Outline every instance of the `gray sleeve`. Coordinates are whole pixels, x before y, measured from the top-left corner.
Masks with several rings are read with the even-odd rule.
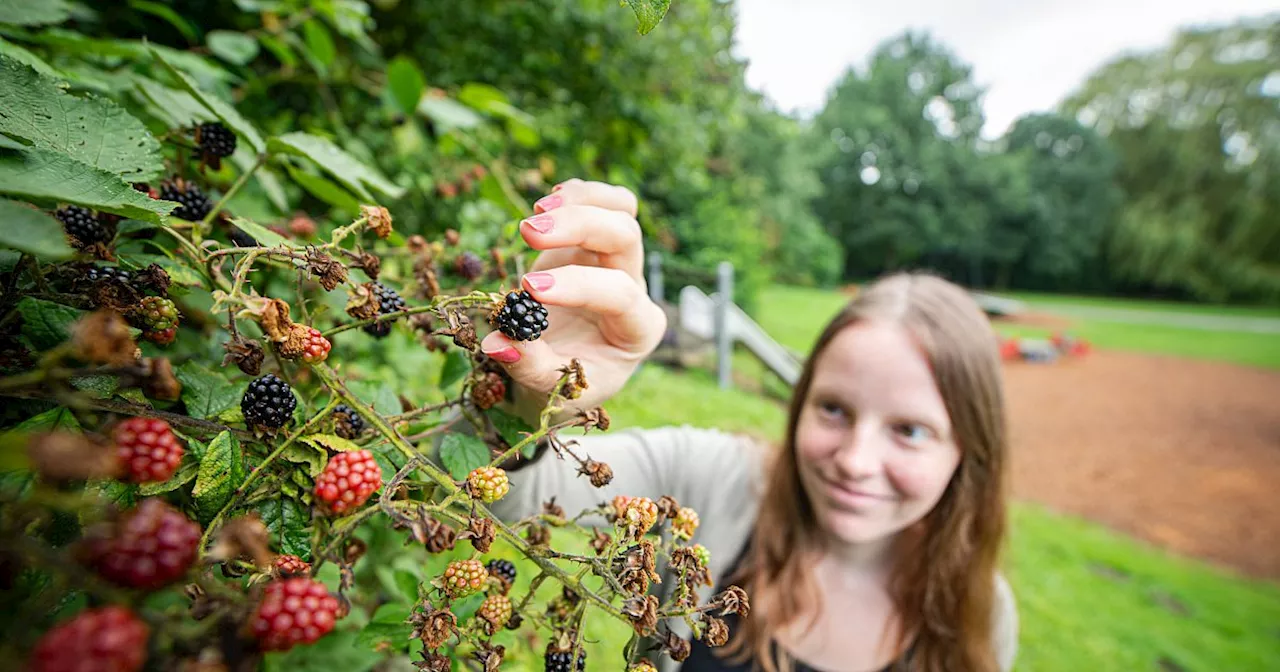
[[[1001,672],[1008,672],[1013,669],[1018,647],[1019,623],[1015,598],[1010,585],[1003,574],[998,573],[996,577],[996,599],[994,636],[997,661]]]

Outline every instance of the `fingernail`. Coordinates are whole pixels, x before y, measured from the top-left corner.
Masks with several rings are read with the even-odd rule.
[[[561,183],[553,186],[551,190],[551,194],[557,192],[563,188],[563,183]]]
[[[540,214],[525,219],[520,223],[526,224],[531,228],[536,231],[543,234],[549,233],[554,227],[554,218],[548,214]]]
[[[562,196],[552,193],[542,198],[535,202],[534,207],[535,214],[545,212],[561,206],[563,202]]]
[[[521,356],[519,352],[513,347],[507,346],[499,350],[492,352],[486,352],[488,356],[500,362],[509,364],[514,363],[520,360]]]
[[[551,274],[543,272],[529,273],[523,276],[524,283],[528,285],[533,291],[543,291],[551,288],[554,284],[554,278]]]

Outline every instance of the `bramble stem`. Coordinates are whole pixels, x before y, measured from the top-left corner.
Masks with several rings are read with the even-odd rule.
[[[239,177],[197,226],[193,227],[193,236],[197,241],[208,229],[212,221],[223,208],[226,203],[237,193],[254,173],[266,163],[269,158],[269,153],[263,152],[258,157],[252,167],[242,173]]]

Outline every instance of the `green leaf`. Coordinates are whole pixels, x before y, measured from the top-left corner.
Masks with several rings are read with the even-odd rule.
[[[451,433],[444,436],[441,446],[440,455],[442,462],[453,478],[460,480],[465,479],[472,470],[485,466],[490,462],[490,450],[483,440],[469,434]]]
[[[277,175],[264,165],[254,173],[254,177],[268,198],[281,214],[289,211],[289,202]],[[246,148],[238,146],[236,151],[232,156],[232,160],[241,171],[249,171],[257,160]]]
[[[272,152],[281,152],[308,158],[356,194],[367,201],[374,201],[366,186],[394,199],[403,195],[404,189],[392,183],[374,169],[367,166],[326,138],[302,132],[294,132],[272,138],[269,145]]]
[[[441,132],[446,132],[453,129],[471,129],[483,123],[483,119],[472,109],[450,98],[427,95],[420,100],[417,107],[417,112],[435,123]]]
[[[137,268],[145,268],[153,263],[165,270],[172,282],[182,285],[193,286],[202,285],[205,281],[199,271],[189,265],[182,259],[175,259],[161,255],[141,254],[139,255],[132,255],[127,259]]]
[[[112,480],[91,482],[90,488],[97,491],[101,496],[123,508],[131,508],[136,504],[139,494],[139,485]]]
[[[320,450],[331,450],[335,452],[348,452],[361,450],[360,446],[347,439],[331,434],[313,434],[307,436],[301,437],[301,441],[307,442],[313,445]]]
[[[412,625],[405,623],[387,623],[371,622],[361,629],[356,640],[358,645],[372,649],[381,651],[382,647],[389,644],[395,651],[404,651],[409,645],[412,632]]]
[[[336,47],[328,30],[320,20],[312,19],[303,24],[303,31],[305,43],[319,70],[321,75],[326,75],[328,70],[332,65],[336,57]]]
[[[153,482],[142,484],[138,493],[143,496],[151,496],[170,492],[186,485],[197,477],[200,463],[197,459],[193,459],[192,455],[188,453],[177,471],[166,481],[157,483]]]
[[[82,310],[48,301],[24,296],[18,303],[16,307],[23,320],[22,333],[36,349],[45,350],[54,347],[66,340],[69,336],[71,325],[86,313]]]
[[[198,469],[195,486],[191,494],[195,500],[199,519],[202,524],[208,524],[229,500],[234,492],[245,480],[242,450],[238,439],[228,431],[223,431],[215,437],[206,450]]]
[[[323,470],[327,462],[327,454],[323,449],[312,443],[307,443],[300,441],[292,444],[281,454],[281,458],[293,463],[307,465],[306,474],[313,478]]]
[[[145,77],[135,76],[134,80],[136,92],[145,102],[149,102],[149,111],[169,127],[176,128],[193,125],[203,122],[214,121],[218,118],[198,100],[188,92],[171,88]]]
[[[29,66],[41,74],[52,77],[60,76],[50,65],[30,51],[16,44],[0,39],[0,55],[4,55]]]
[[[258,41],[251,36],[238,32],[222,30],[215,30],[208,33],[206,37],[206,42],[212,52],[217,56],[230,63],[243,66],[254,60],[260,51]]]
[[[313,644],[305,646],[298,646],[284,653],[268,653],[263,658],[263,672],[313,672],[323,670],[340,670],[344,672],[368,672],[385,659],[383,654],[372,650],[359,644],[359,633],[351,630],[337,630],[323,637]],[[325,567],[335,567],[332,562]]]
[[[411,615],[412,605],[416,601],[418,579],[411,574],[403,570],[397,570],[397,575],[394,584],[402,589],[407,581],[410,587],[410,595],[400,597],[407,597],[407,603],[387,603],[379,607],[369,621],[373,623],[393,624],[406,622]],[[408,578],[403,580],[398,574],[402,574]]]
[[[129,0],[129,6],[139,11],[151,14],[167,22],[180,32],[185,40],[190,43],[198,43],[199,36],[195,27],[172,8],[162,3],[149,0]]]
[[[520,417],[511,414],[497,407],[485,411],[499,433],[509,446],[513,446],[526,439],[528,435],[537,431]],[[531,460],[536,453],[536,441],[522,449],[521,454]]]
[[[662,20],[669,8],[671,0],[627,0],[638,20],[638,32],[642,35],[649,34]]]
[[[448,388],[468,373],[471,369],[471,361],[467,353],[460,349],[451,349],[447,351],[438,384],[440,388]]]
[[[0,226],[0,246],[8,247],[32,254],[43,259],[55,261],[67,259],[75,253],[67,243],[65,233],[59,221],[46,213],[24,204],[8,200],[0,200],[0,221],[5,222],[4,226]]]
[[[60,23],[68,19],[70,15],[70,6],[63,0],[0,0],[0,23],[18,25],[35,25]]]
[[[74,376],[70,378],[71,384],[78,389],[84,391],[94,398],[101,399],[108,399],[115,393],[119,386],[119,380],[116,375],[99,375]]]
[[[390,91],[403,112],[409,115],[413,114],[425,88],[425,81],[420,71],[411,59],[402,54],[393,59],[387,69],[387,81]]]
[[[66,155],[38,148],[33,148],[20,152],[0,150],[0,192],[33,199],[51,199],[154,223],[162,223],[162,217],[179,205],[175,203],[152,199],[134,189],[117,175],[82,163]]]
[[[41,413],[22,422],[12,428],[11,432],[26,432],[31,433],[61,430],[79,432],[82,428],[73,413],[67,407],[57,407]]]
[[[258,241],[259,245],[267,247],[281,247],[292,248],[297,247],[293,242],[257,223],[243,218],[232,218],[232,224]]]
[[[175,375],[183,385],[181,397],[191,417],[206,418],[216,416],[228,409],[237,406],[247,386],[247,382],[237,383],[229,382],[223,375],[216,373],[193,361],[187,361],[175,369]]]
[[[256,153],[262,152],[266,145],[257,129],[234,108],[222,100],[202,91],[190,77],[176,68],[161,56],[161,52],[153,47],[152,52],[157,60],[165,66],[192,96],[198,100],[231,130]]]
[[[86,165],[119,175],[127,181],[147,181],[159,175],[164,168],[159,144],[141,122],[111,100],[96,97],[78,98],[59,88],[56,81],[13,59],[0,56],[0,131],[12,137],[25,139],[38,148],[53,150],[71,157]]]
[[[301,507],[292,499],[282,497],[261,502],[253,509],[257,512],[270,533],[273,544],[280,553],[296,555],[305,560],[310,560],[311,556],[310,536],[307,529],[308,517]]]
[[[287,165],[287,169],[291,177],[298,185],[317,198],[333,206],[354,214],[359,211],[360,201],[349,192],[331,181],[319,176],[310,174],[291,165]]]

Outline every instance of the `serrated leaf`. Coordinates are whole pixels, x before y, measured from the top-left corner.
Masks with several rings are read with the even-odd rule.
[[[425,88],[425,81],[419,69],[410,58],[402,54],[393,59],[388,66],[387,73],[387,84],[395,100],[405,114],[413,114]]]
[[[13,427],[10,431],[15,432],[25,432],[29,433],[62,430],[80,432],[81,426],[71,411],[65,407],[57,407],[33,416]]]
[[[92,97],[78,98],[59,88],[56,81],[11,58],[0,56],[0,131],[12,137],[25,139],[37,147],[65,154],[86,165],[118,175],[130,182],[151,180],[163,171],[163,163],[159,144],[142,123],[109,99]]]
[[[468,107],[452,99],[444,97],[437,97],[428,95],[420,100],[417,107],[417,112],[436,124],[439,130],[443,132],[454,129],[468,129],[473,128],[483,123],[483,119],[474,111]]]
[[[16,307],[23,320],[21,332],[33,346],[40,350],[45,350],[60,344],[68,338],[71,325],[86,313],[82,310],[48,301],[24,296],[18,303]]]
[[[399,470],[404,462],[404,457],[401,453],[388,443],[384,443],[371,449],[375,460],[379,466],[384,482],[391,479]]]
[[[115,393],[119,386],[119,380],[116,375],[99,375],[74,376],[70,378],[71,384],[78,389],[87,393],[91,396],[98,399],[108,399]]]
[[[361,450],[360,446],[347,439],[331,434],[313,434],[301,438],[300,440],[315,445],[317,449],[323,450],[326,449],[338,452],[347,452]]]
[[[262,152],[267,147],[261,135],[253,125],[249,122],[233,107],[222,100],[202,91],[191,78],[171,64],[156,48],[152,47],[153,56],[166,67],[192,96],[199,101],[231,130],[256,153]]]
[[[33,199],[51,199],[154,223],[163,223],[162,218],[179,205],[175,203],[152,199],[134,189],[117,175],[82,163],[67,155],[44,149],[32,148],[22,151],[0,150],[0,192]]]
[[[99,495],[114,503],[123,509],[131,508],[136,504],[139,494],[139,485],[112,480],[92,481],[90,488],[97,491]]]
[[[242,218],[232,218],[232,224],[239,228],[258,242],[260,246],[271,247],[276,247],[280,246],[290,248],[297,247],[293,242],[253,221]]]
[[[307,465],[306,474],[313,478],[323,470],[327,462],[327,454],[323,449],[312,444],[299,441],[291,445],[281,454],[281,458],[293,463]]]
[[[171,88],[147,78],[135,75],[135,88],[139,96],[145,101],[150,103],[150,112],[171,128],[176,128],[194,125],[198,123],[217,120],[216,116],[198,100],[188,92]]]
[[[371,406],[375,412],[381,415],[393,415],[401,412],[400,402],[394,388],[388,384],[368,380],[350,381],[348,387],[357,399]]]
[[[638,32],[642,35],[648,34],[660,23],[670,6],[671,0],[626,0],[638,19]]]
[[[270,151],[291,154],[307,158],[363,199],[370,201],[375,200],[366,187],[371,188],[394,200],[404,194],[404,189],[392,183],[374,169],[366,165],[327,139],[322,137],[303,132],[294,132],[271,138],[269,145]]]
[[[43,0],[39,1],[25,0],[0,0],[0,23],[16,25],[36,25],[60,23],[68,19],[70,15],[70,6],[63,0]]]
[[[319,199],[335,207],[351,213],[359,212],[360,201],[347,190],[329,180],[319,176],[310,174],[291,165],[287,165],[287,169],[292,179],[307,192]]]
[[[17,249],[47,260],[57,261],[70,258],[74,253],[67,242],[65,233],[59,221],[53,217],[39,210],[11,200],[0,200],[0,221],[5,222],[4,226],[0,226],[0,246]]]
[[[536,430],[524,420],[499,408],[495,407],[484,411],[508,445],[514,446],[525,439]],[[532,459],[536,453],[536,442],[527,445],[520,453],[527,458]]]
[[[151,482],[140,485],[139,493],[142,497],[166,493],[182,487],[196,478],[198,474],[200,463],[197,459],[192,459],[189,454],[184,459],[178,470],[167,480],[163,482]]]
[[[175,375],[183,386],[181,397],[191,417],[206,418],[216,416],[228,409],[237,406],[247,386],[247,382],[239,383],[231,383],[223,376],[208,369],[196,362],[187,361],[175,369]]]
[[[242,451],[238,439],[228,431],[223,431],[211,441],[199,465],[195,486],[192,492],[196,505],[199,519],[202,524],[208,524],[229,500],[234,492],[245,480]]]
[[[206,37],[206,42],[211,52],[226,61],[236,65],[245,65],[252,61],[259,54],[259,42],[251,36],[238,32],[222,30],[209,31]]]
[[[36,71],[46,76],[55,77],[59,76],[57,72],[48,64],[33,53],[22,47],[2,39],[0,39],[0,55],[4,55],[32,67]]]
[[[451,433],[444,436],[441,446],[440,453],[441,460],[452,477],[458,480],[465,479],[472,470],[485,466],[490,462],[490,454],[488,446],[480,439],[472,435],[457,433]]]
[[[268,500],[257,505],[254,509],[259,515],[270,533],[273,546],[282,554],[292,554],[309,561],[311,557],[310,535],[307,530],[308,516],[293,499],[281,498]]]

